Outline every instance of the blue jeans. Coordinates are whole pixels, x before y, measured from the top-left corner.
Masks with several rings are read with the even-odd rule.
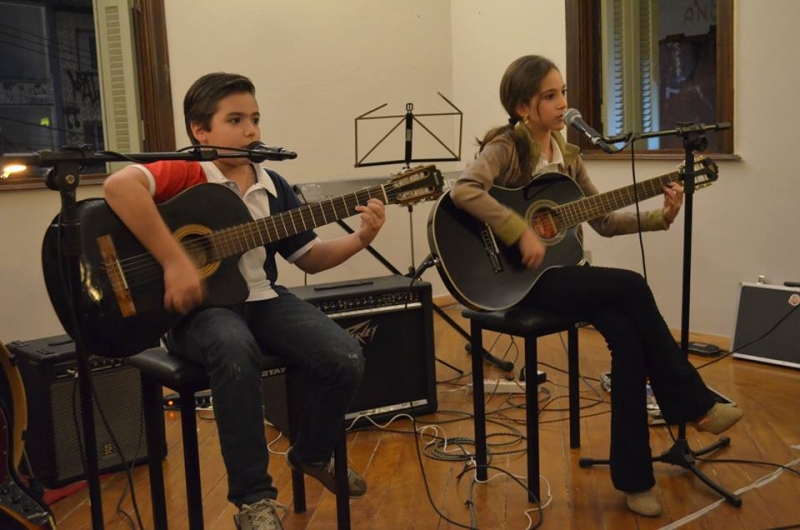
[[[611,352],[611,439],[610,462],[612,482],[617,489],[628,492],[640,492],[651,488],[655,483],[650,449],[646,404],[646,383],[648,378],[664,418],[671,423],[694,421],[708,412],[715,403],[713,393],[706,387],[697,371],[681,351],[658,309],[651,290],[641,275],[627,270],[589,266],[570,266],[550,269],[541,277],[523,303],[530,306],[585,316],[604,337]]]
[[[308,398],[300,430],[295,439],[293,454],[302,462],[327,462],[333,452],[344,417],[360,384],[364,369],[364,358],[359,343],[325,314],[282,288],[275,288],[280,296],[270,300],[248,303],[230,308],[209,308],[190,315],[169,333],[167,344],[174,353],[204,365],[209,376],[222,453],[228,475],[228,499],[238,506],[265,498],[276,499],[277,491],[268,472],[269,454],[266,443],[261,387],[261,359],[264,354],[279,356],[306,371],[309,379]]]

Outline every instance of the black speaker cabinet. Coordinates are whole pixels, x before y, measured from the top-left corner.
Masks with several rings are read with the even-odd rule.
[[[742,283],[741,288],[731,350],[736,358],[796,368],[800,368],[800,292],[800,288],[754,283]]]
[[[17,356],[28,403],[28,428],[25,438],[25,445],[33,472],[46,487],[55,488],[85,478],[82,456],[84,444],[80,391],[77,376],[77,359],[74,342],[66,335],[8,343],[9,350]],[[147,449],[143,433],[142,401],[139,371],[119,360],[92,356],[89,361],[95,394],[93,401],[99,472],[119,471],[131,463],[140,464],[147,461]],[[98,402],[122,453],[118,452],[100,414]]]
[[[412,285],[411,279],[400,275],[292,288],[290,292],[319,308],[361,343],[366,361],[365,371],[360,388],[345,418],[347,422],[361,415],[367,416],[378,423],[400,413],[419,415],[435,412],[437,407],[431,285],[427,282],[417,281]],[[287,395],[286,377],[298,379],[290,385],[289,399],[303,401],[303,372],[265,377],[263,388],[266,418],[283,432],[291,436],[292,427],[287,419],[286,403]],[[368,421],[362,418],[355,422],[360,426]],[[292,408],[299,411],[299,406],[293,402]]]

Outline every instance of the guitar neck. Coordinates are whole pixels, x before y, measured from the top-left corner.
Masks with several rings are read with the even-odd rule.
[[[663,194],[665,186],[672,182],[678,181],[680,174],[679,170],[647,180],[639,183],[588,197],[569,203],[564,204],[553,209],[552,213],[559,231],[578,225],[586,221],[597,218],[640,201],[645,200]]]
[[[213,258],[219,260],[243,253],[247,251],[354,215],[356,206],[365,205],[370,198],[376,198],[388,205],[396,201],[396,196],[393,192],[395,187],[392,183],[388,183],[300,207],[272,216],[255,220],[213,232],[208,236],[213,249]]]

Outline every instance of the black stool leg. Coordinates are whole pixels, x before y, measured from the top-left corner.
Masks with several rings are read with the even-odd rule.
[[[146,441],[149,455],[148,463],[154,526],[155,530],[167,530],[168,526],[162,461],[164,454],[162,445],[164,424],[163,419],[163,407],[162,386],[145,375],[141,373],[142,394],[145,424]]]
[[[302,473],[293,469],[291,472],[292,487],[295,513],[304,513],[306,510],[306,504],[304,482],[304,477]]]
[[[529,502],[535,502],[540,501],[540,476],[538,418],[538,386],[535,379],[531,382],[526,383],[526,416],[528,447],[527,451]],[[538,365],[537,336],[527,336],[525,340],[525,362],[526,370],[536,373]]]
[[[578,326],[573,326],[568,329],[568,375],[569,397],[569,416],[570,448],[580,448],[580,412],[579,389],[579,369],[578,346]]]
[[[486,435],[483,372],[483,356],[478,354],[471,355],[472,367],[473,399],[473,404],[475,439],[475,455],[477,468],[476,475],[478,480],[487,480],[487,470],[486,466],[488,461]],[[474,320],[471,320],[471,352],[482,352],[482,326]]]
[[[199,458],[199,452],[197,436],[197,426],[195,414],[195,396],[194,391],[184,390],[179,391],[180,397],[181,417],[184,457],[185,477],[189,522],[190,530],[200,530],[204,529],[203,520],[202,497]]]
[[[350,530],[350,524],[349,496],[348,475],[348,468],[346,444],[346,432],[344,426],[341,427],[335,451],[334,472],[337,491],[336,497],[337,513],[337,524],[338,530]]]

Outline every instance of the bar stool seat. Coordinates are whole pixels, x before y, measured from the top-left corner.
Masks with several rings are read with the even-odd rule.
[[[144,351],[127,359],[128,363],[140,370],[141,376],[146,438],[149,457],[149,471],[153,509],[154,527],[159,530],[168,528],[162,460],[166,453],[163,443],[164,437],[163,386],[179,393],[189,528],[200,530],[204,528],[197,428],[195,412],[195,393],[211,388],[204,366],[168,352],[165,348],[155,347]],[[335,452],[335,474],[337,486],[337,525],[340,530],[350,529],[349,500],[347,472],[346,431],[342,426]],[[287,374],[286,401],[289,417],[301,413],[293,408],[290,389],[295,379],[292,374],[301,372],[281,358],[272,356],[264,356],[262,377]],[[292,480],[294,511],[300,513],[306,511],[304,479],[302,472],[292,470]]]
[[[570,448],[579,448],[580,444],[578,334],[578,328],[586,324],[585,318],[575,315],[569,315],[521,306],[505,310],[489,311],[463,310],[461,315],[470,320],[470,348],[473,353],[472,360],[473,404],[475,419],[475,432],[477,475],[478,480],[487,480],[488,450],[486,440],[486,421],[484,396],[483,356],[474,353],[483,351],[482,334],[484,330],[517,336],[524,339],[525,366],[528,374],[526,388],[526,416],[528,448],[527,452],[529,501],[534,502],[541,499],[539,481],[538,388],[535,377],[538,362],[537,341],[538,337],[568,331],[568,371]]]

